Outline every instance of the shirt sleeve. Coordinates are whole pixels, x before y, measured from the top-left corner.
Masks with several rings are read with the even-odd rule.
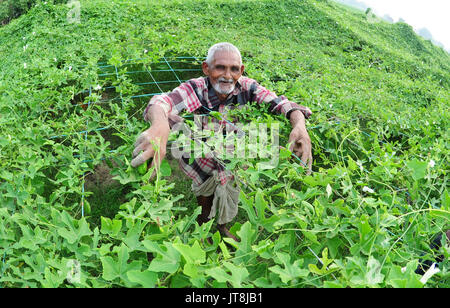
[[[201,107],[201,102],[197,94],[196,90],[198,81],[188,81],[183,83],[172,91],[167,93],[162,94],[153,96],[149,103],[144,111],[143,116],[145,121],[149,121],[149,116],[148,112],[149,108],[153,105],[157,105],[161,107],[164,111],[166,116],[169,117],[169,115],[178,115],[181,111],[185,110],[191,112]]]
[[[253,82],[250,87],[251,90],[256,102],[261,103],[269,103],[271,107],[270,111],[276,114],[282,114],[288,118],[289,118],[291,112],[295,110],[301,111],[307,120],[311,116],[312,112],[308,107],[302,106],[290,101],[284,96],[277,96],[274,92],[270,91],[253,80]]]

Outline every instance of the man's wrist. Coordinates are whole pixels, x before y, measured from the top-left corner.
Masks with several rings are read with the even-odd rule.
[[[161,106],[155,105],[151,105],[148,111],[148,118],[152,125],[158,125],[169,126],[168,118],[164,110]]]
[[[303,113],[299,110],[292,110],[289,115],[289,119],[293,128],[299,126],[300,124],[300,127],[306,127],[305,122],[305,117]]]

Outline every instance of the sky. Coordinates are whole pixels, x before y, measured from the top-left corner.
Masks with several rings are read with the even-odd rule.
[[[445,49],[450,50],[450,0],[359,0],[359,2],[363,2],[373,10],[375,14],[382,17],[386,14],[390,15],[396,23],[401,18],[415,29],[426,28],[430,31],[434,39],[442,43],[445,47]]]

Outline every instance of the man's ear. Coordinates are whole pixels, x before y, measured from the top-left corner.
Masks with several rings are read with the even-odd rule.
[[[202,67],[203,73],[207,76],[209,76],[209,65],[205,62],[202,63]]]
[[[241,70],[240,74],[241,72],[241,75],[243,75],[245,68],[244,64],[243,66],[242,64],[240,70]]]

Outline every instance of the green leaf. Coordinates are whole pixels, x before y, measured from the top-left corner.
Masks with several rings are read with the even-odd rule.
[[[78,236],[74,230],[69,230],[65,228],[62,227],[57,229],[60,236],[66,239],[69,244],[73,244],[77,241],[78,237]]]
[[[112,220],[108,218],[101,216],[101,233],[106,234],[107,234],[113,237],[117,235],[120,231],[122,227],[122,220]]]
[[[176,250],[178,250],[185,259],[187,263],[191,263],[198,264],[204,263],[206,260],[206,254],[204,250],[203,250],[198,242],[199,241],[195,241],[191,248],[191,246],[180,243],[174,243],[173,246]]]
[[[215,111],[211,111],[210,110],[209,115],[219,120],[223,119],[222,118],[222,116],[220,112]]]
[[[147,270],[148,271],[132,270],[128,272],[127,271],[127,276],[130,281],[139,284],[145,288],[151,288],[155,287],[156,282],[157,284],[158,277],[157,273]]]
[[[160,171],[162,176],[171,176],[172,172],[171,167],[167,160],[165,159],[161,162],[160,167]]]
[[[227,247],[224,242],[225,241],[221,241],[219,244],[219,246],[223,254],[224,259],[226,260],[231,258],[231,256]]]
[[[225,270],[220,267],[216,267],[214,268],[205,270],[205,273],[213,278],[217,281],[223,283],[225,283],[229,281],[230,280],[230,276]]]
[[[142,243],[145,248],[150,252],[154,253],[155,258],[151,262],[148,270],[156,272],[167,272],[171,274],[175,273],[179,269],[180,265],[180,260],[181,256],[179,252],[172,246],[172,243],[166,242],[161,246],[154,242],[145,239]]]
[[[231,273],[231,277],[230,281],[233,287],[238,288],[240,288],[244,286],[242,285],[249,275],[249,273],[246,268],[247,267],[237,266],[231,263],[225,261],[223,264]]]
[[[346,287],[342,284],[338,282],[334,281],[325,281],[323,286],[325,287],[323,288],[343,288]]]
[[[422,288],[423,286],[422,282],[420,282],[420,275],[416,274],[415,271],[418,264],[418,260],[414,260],[409,262],[403,270],[400,266],[394,265],[391,267],[387,278],[387,284],[388,284],[395,288]]]
[[[251,197],[247,198],[246,194],[241,190],[240,192],[240,196],[239,197],[241,206],[247,213],[248,218],[251,223],[253,224],[257,224],[258,219],[256,214],[255,212],[253,198]]]
[[[381,272],[381,266],[380,262],[371,255],[368,259],[367,263],[363,258],[354,256],[352,257],[346,257],[349,261],[345,269],[351,273],[351,277],[350,282],[356,286],[364,286],[375,287],[379,284],[383,282],[384,276]]]
[[[278,265],[270,267],[269,270],[279,275],[283,283],[287,283],[292,280],[301,277],[306,277],[310,272],[306,269],[300,267],[303,265],[303,259],[298,259],[293,263],[290,262],[291,257],[288,254],[280,252],[276,252],[276,255],[281,264],[284,266],[283,268]]]
[[[247,262],[252,258],[256,256],[256,252],[251,247],[256,238],[256,230],[253,229],[251,224],[247,221],[241,228],[237,233],[241,241],[235,244],[237,248],[235,255],[238,263],[243,263]]]
[[[334,268],[329,269],[328,267],[333,261],[333,259],[328,259],[328,249],[326,246],[322,252],[322,258],[320,258],[321,263],[323,267],[319,269],[317,265],[313,264],[308,264],[308,267],[311,272],[320,275],[324,275],[332,272],[336,270],[336,268],[332,269]]]
[[[123,241],[131,251],[133,251],[141,248],[140,237],[142,232],[144,228],[147,224],[147,222],[143,221],[136,221],[133,226],[128,229],[127,234],[123,239]]]
[[[274,230],[274,224],[280,219],[277,215],[273,215],[269,218],[265,218],[265,211],[268,207],[267,203],[264,199],[263,194],[261,190],[258,190],[255,197],[255,205],[258,215],[258,220],[259,224],[265,228],[268,232],[273,232]]]
[[[123,281],[128,282],[127,272],[134,270],[139,270],[141,267],[141,261],[134,261],[129,264],[128,263],[129,256],[128,249],[124,243],[118,248],[117,259],[110,256],[102,257],[100,258],[103,268],[103,272],[102,276],[105,280],[112,281],[117,278],[121,278]]]
[[[84,217],[78,221],[78,229],[75,225],[76,220],[72,218],[65,212],[62,216],[63,222],[66,224],[67,228],[61,227],[57,229],[58,233],[61,237],[65,238],[69,244],[73,244],[78,241],[84,236],[88,236],[92,234],[86,221]]]
[[[412,176],[414,180],[419,180],[424,178],[426,174],[427,168],[427,162],[423,161],[420,161],[416,159],[413,160],[406,163],[406,164],[411,170],[412,168]]]
[[[242,288],[245,281],[249,276],[248,270],[244,267],[237,266],[224,260],[223,266],[227,268],[232,274],[228,274],[225,270],[220,267],[216,267],[211,269],[208,269],[204,272],[208,275],[212,277],[216,280],[221,283],[229,282],[235,288]]]

